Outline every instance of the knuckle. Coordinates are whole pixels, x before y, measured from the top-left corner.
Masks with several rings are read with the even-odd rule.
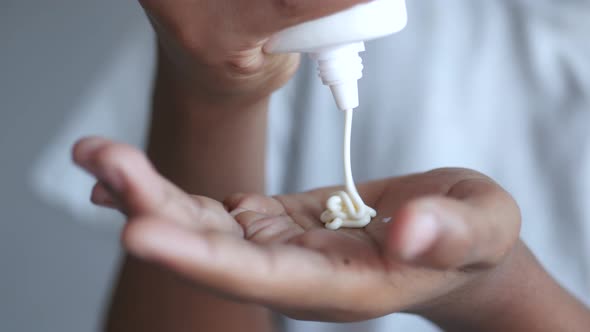
[[[254,48],[244,51],[237,52],[234,54],[230,55],[227,64],[231,72],[235,73],[239,75],[249,75],[257,73],[263,67],[264,63],[264,59],[261,52],[261,48]]]

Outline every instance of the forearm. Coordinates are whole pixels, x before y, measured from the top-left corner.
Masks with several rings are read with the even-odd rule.
[[[204,195],[221,200],[228,194],[236,192],[262,192],[264,187],[264,156],[267,110],[267,99],[248,105],[229,104],[224,101],[216,103],[196,97],[177,83],[164,66],[160,66],[154,94],[151,128],[149,134],[148,155],[160,172],[189,193]],[[184,283],[169,273],[129,257],[124,262],[109,315],[109,331],[116,331],[244,331],[272,331],[271,313],[263,308],[224,300],[206,291]]]
[[[590,325],[590,312],[587,308],[564,289],[547,273],[524,244],[520,243],[518,247],[505,263],[493,274],[480,280],[481,284],[465,291],[470,293],[457,297],[457,302],[447,305],[445,312],[437,312],[429,317],[446,331],[479,331],[484,332],[491,331],[530,331],[541,332],[562,331],[581,332],[587,330]],[[459,298],[471,298],[474,300],[464,301]],[[453,311],[457,314],[448,314]]]
[[[265,150],[268,98],[246,105],[235,102],[209,100],[205,101],[177,85],[173,77],[164,69],[160,69],[154,94],[154,103],[148,147],[148,155],[160,172],[189,193],[203,195],[221,200],[231,193],[240,192],[264,192]]]

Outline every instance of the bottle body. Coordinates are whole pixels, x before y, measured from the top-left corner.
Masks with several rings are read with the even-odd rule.
[[[407,13],[405,0],[374,0],[370,2],[354,6],[344,11],[298,25],[284,30],[271,37],[264,48],[269,53],[309,53],[312,59],[316,60],[318,64],[318,73],[324,84],[330,87],[338,108],[342,110],[354,109],[359,106],[358,89],[358,81],[362,76],[363,69],[362,60],[359,53],[364,51],[364,41],[380,38],[400,31],[407,25]]]
[[[274,35],[265,45],[265,49],[272,53],[313,53],[323,48],[366,41],[386,36],[400,31],[407,25],[407,13],[405,0],[374,0],[368,3],[357,5],[341,12],[301,24],[284,30]]]

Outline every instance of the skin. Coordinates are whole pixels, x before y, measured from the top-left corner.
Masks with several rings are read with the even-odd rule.
[[[325,188],[305,193],[273,197],[254,194],[234,194],[221,202],[202,196],[188,195],[158,174],[141,152],[131,147],[96,138],[82,140],[74,149],[74,160],[100,180],[92,193],[93,203],[118,209],[126,215],[129,221],[123,233],[123,243],[132,254],[176,272],[190,282],[236,300],[254,302],[298,319],[345,322],[365,320],[400,311],[420,314],[449,330],[477,329],[483,331],[535,327],[535,331],[571,330],[582,331],[590,321],[589,311],[546,276],[518,238],[520,219],[518,207],[508,193],[487,177],[476,172],[462,169],[443,169],[359,185],[359,189],[365,200],[379,211],[380,217],[364,229],[331,231],[324,229],[319,219],[325,201],[336,188]],[[547,302],[539,308],[535,307],[536,297]],[[559,317],[546,319],[538,315],[546,312]],[[539,286],[546,290],[544,296],[537,295]],[[384,222],[382,217],[392,217],[392,222]],[[504,308],[513,308],[514,316]]]
[[[287,82],[293,74],[299,62],[299,56],[292,54],[274,55],[265,53],[262,48],[269,37],[283,29],[303,22],[337,12],[369,0],[306,0],[302,1],[282,0],[178,0],[164,2],[157,0],[140,0],[158,35],[162,61],[166,61],[166,68],[179,82],[190,90],[190,95],[216,104],[221,102],[225,104],[238,101],[241,106],[250,105],[267,98],[275,90]]]
[[[131,254],[124,258],[107,315],[105,330],[111,331],[273,331],[272,317],[268,307],[302,317],[314,317],[316,310],[334,312],[322,303],[312,306],[304,302],[298,308],[292,303],[278,303],[259,294],[246,294],[237,289],[224,289],[229,278],[220,285],[210,278],[213,274],[200,274],[203,262],[187,254],[170,252],[171,248],[184,249],[193,254],[194,242],[204,238],[191,227],[207,224],[207,218],[192,219],[188,224],[181,205],[192,211],[196,201],[185,194],[171,197],[169,207],[156,200],[154,205],[141,205],[156,197],[158,185],[171,182],[178,188],[164,193],[184,191],[205,196],[220,201],[235,192],[264,193],[266,120],[270,94],[288,81],[298,67],[298,55],[269,55],[262,50],[268,37],[285,27],[341,10],[364,0],[306,0],[302,1],[268,0],[142,0],[141,4],[155,29],[158,39],[158,63],[147,151],[148,158],[168,182],[162,182],[140,153],[125,146],[85,141],[76,147],[75,160],[98,177],[99,181],[93,195],[93,200],[124,210],[130,218],[123,239]],[[549,299],[537,299],[532,291],[518,298],[531,299],[528,305],[510,303],[510,307],[524,308],[517,317],[529,317],[534,313],[549,317],[544,311],[530,303],[576,303],[548,277],[544,278],[542,269],[526,269],[529,273],[501,273],[503,278],[479,278],[490,273],[478,273],[490,265],[476,266],[478,272],[470,274],[454,271],[466,263],[456,263],[449,268],[458,284],[485,285],[489,287],[478,287],[480,298],[486,298],[497,289],[515,290],[526,284],[544,289]],[[469,320],[460,312],[472,312],[448,294],[446,306],[436,305],[436,299],[429,305],[449,310],[428,310],[426,303],[405,310],[426,315],[444,327],[457,330],[484,325],[489,320],[474,314]],[[509,266],[537,266],[524,246],[508,241],[510,249],[495,271],[515,271]],[[486,313],[499,313],[489,326],[496,326],[498,330],[527,330],[529,319],[513,319],[512,314],[486,306]],[[213,224],[221,223],[230,228],[216,234],[225,239],[245,241],[234,221],[212,201],[201,198],[217,207],[204,210],[218,213],[221,218]],[[351,305],[341,310],[352,314],[348,320],[378,315],[378,309]],[[121,191],[115,190],[117,181],[110,178],[112,172],[127,180],[127,175],[139,175]],[[442,260],[420,255],[409,265],[418,265],[422,259],[433,264],[421,266],[426,271],[438,267]],[[395,250],[395,232],[391,230],[388,255],[400,256],[404,249]],[[578,304],[558,307],[577,318],[580,312]],[[396,307],[412,304],[412,298],[424,293],[420,290],[416,296],[405,295]],[[245,269],[240,265],[240,276],[247,276],[254,272],[255,260]],[[134,171],[117,173],[117,162],[124,163]],[[504,299],[496,293],[493,297],[506,306],[513,298]],[[167,239],[175,243],[155,248],[161,239]],[[484,280],[504,280],[501,287]],[[210,264],[218,267],[217,273],[231,267]],[[363,247],[362,239],[355,238],[354,244]],[[259,196],[244,201],[268,200]],[[96,143],[102,148],[90,152]],[[263,245],[247,240],[247,245]],[[144,188],[130,194],[131,188]],[[258,212],[253,207],[246,215]],[[312,261],[322,260],[316,254]],[[202,265],[192,266],[196,259]],[[320,229],[310,232],[325,234]],[[177,278],[177,272],[186,278]],[[525,325],[513,325],[517,321]],[[219,263],[230,261],[214,260]]]
[[[158,39],[158,62],[147,151],[149,157],[160,173],[184,190],[221,200],[231,193],[242,192],[262,193],[264,189],[265,164],[266,120],[270,94],[288,81],[298,67],[299,55],[267,55],[262,48],[269,36],[286,27],[347,8],[365,0],[331,0],[297,1],[269,0],[146,0],[140,1],[156,32]],[[207,288],[196,288],[179,281],[174,274],[128,255],[123,260],[106,318],[106,331],[194,331],[196,327],[208,331],[253,331],[262,332],[274,330],[272,313],[263,307],[231,301],[215,295]]]

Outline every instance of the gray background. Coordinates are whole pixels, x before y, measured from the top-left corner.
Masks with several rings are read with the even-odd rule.
[[[40,200],[27,183],[31,167],[46,144],[56,133],[65,118],[74,112],[80,98],[91,85],[93,79],[103,70],[126,31],[143,22],[142,13],[135,1],[94,0],[0,0],[0,168],[0,318],[0,331],[97,331],[119,250],[116,228],[95,228],[79,221]]]
[[[117,60],[121,49],[130,42],[129,33],[145,26],[145,19],[135,0],[50,0],[0,0],[0,314],[0,332],[57,331],[61,332],[98,330],[119,252],[117,227],[96,227],[43,202],[31,187],[31,171],[48,145],[63,128],[65,121],[83,110],[84,100]],[[547,225],[537,231],[531,227],[525,232],[543,254],[545,262],[555,271],[567,270],[561,274],[562,281],[580,294],[586,291],[583,281],[585,269],[575,260],[576,245],[584,243],[570,240],[575,226],[553,230]],[[512,182],[526,214],[532,216],[553,210],[558,215],[568,215],[573,205],[586,206],[568,198],[585,199],[586,184],[572,185],[571,191],[556,192],[556,196],[529,189],[525,183],[533,183],[536,188],[544,188],[541,181],[517,178],[517,182]],[[553,36],[539,34],[541,51],[537,53],[535,73],[546,80],[539,83],[547,91],[567,91],[569,81],[560,79],[562,70],[552,47]],[[562,139],[540,147],[549,163],[540,175],[556,169],[550,167],[571,161],[566,158],[553,160],[551,152],[568,145],[560,145]],[[585,62],[576,63],[572,57],[572,68],[579,68],[580,77],[588,77]],[[545,236],[569,244],[558,250],[553,250]],[[545,178],[547,189],[560,177],[569,181],[570,174],[562,171],[555,179]],[[567,138],[559,126],[553,131],[543,128],[550,136]],[[129,85],[113,88],[123,90],[122,98],[131,99]],[[572,54],[586,55],[576,45],[572,42]],[[561,100],[551,94],[538,100]],[[579,222],[586,220],[586,211],[580,211]],[[568,169],[579,170],[586,166],[573,166],[574,159]],[[547,59],[555,59],[554,66],[545,66]],[[550,201],[554,197],[560,197],[560,206]],[[506,107],[505,114],[518,114]],[[115,113],[116,120],[128,113]],[[455,0],[456,9],[465,4]],[[552,104],[548,102],[546,111],[551,111]],[[456,11],[465,16],[469,11]],[[558,13],[549,7],[548,13]],[[107,106],[104,113],[113,112]],[[580,135],[586,131],[571,131]],[[583,34],[588,29],[577,29]],[[524,163],[521,170],[528,170]],[[450,58],[442,57],[442,63]],[[579,196],[575,188],[582,190]],[[51,173],[56,169],[47,167]]]

